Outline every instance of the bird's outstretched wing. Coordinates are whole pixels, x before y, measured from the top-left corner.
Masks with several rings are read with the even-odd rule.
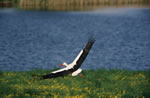
[[[86,58],[90,50],[90,51],[95,41],[94,39],[89,39],[88,42],[86,45],[83,50],[81,50],[81,52],[79,53],[80,57],[77,56],[78,57],[78,59],[75,59],[75,61],[73,61],[74,64],[76,62],[76,64],[73,67],[74,70],[77,70],[82,64]],[[80,54],[81,53],[81,54]]]
[[[72,73],[70,69],[69,71],[67,68],[68,67],[57,70],[45,75],[38,75],[34,74],[32,75],[33,79],[40,80],[46,79],[49,78],[53,78],[62,77],[71,73]]]
[[[68,70],[64,70],[59,72],[47,74],[48,75],[43,75],[42,78],[43,79],[53,78],[62,77],[67,75],[71,73],[72,73],[70,69]]]
[[[52,72],[50,73],[54,73],[61,72],[67,70],[67,67],[60,69]]]

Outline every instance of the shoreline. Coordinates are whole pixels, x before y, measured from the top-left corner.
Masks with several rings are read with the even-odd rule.
[[[101,69],[81,69],[84,71],[123,71],[136,72],[141,72],[150,71],[150,69],[140,70],[124,69],[107,69],[103,68]],[[48,72],[54,71],[60,69],[62,68],[60,68],[46,69],[42,69],[34,68],[36,69],[26,70],[0,70],[0,72],[13,72],[11,73],[16,72],[25,72],[38,71],[47,71],[45,72],[50,71]]]

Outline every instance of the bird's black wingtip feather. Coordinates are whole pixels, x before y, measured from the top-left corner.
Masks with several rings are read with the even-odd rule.
[[[89,36],[88,42],[94,43],[96,40],[92,35],[90,38]]]

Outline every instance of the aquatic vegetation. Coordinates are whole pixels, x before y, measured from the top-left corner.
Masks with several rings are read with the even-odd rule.
[[[32,77],[33,74],[45,74],[52,70],[31,70],[33,71],[19,72],[1,72],[0,83],[0,92],[1,96],[5,96],[9,98],[9,97],[16,96],[53,96],[58,97],[56,96],[67,97],[71,96],[74,97],[74,98],[78,96],[79,98],[88,97],[96,97],[100,96],[102,97],[107,96],[111,97],[118,96],[118,97],[125,96],[149,96],[150,87],[149,80],[149,75],[150,71],[135,71],[115,70],[89,70],[83,71],[84,77],[77,76],[75,77],[71,77],[71,75],[66,76],[53,79],[39,80]]]

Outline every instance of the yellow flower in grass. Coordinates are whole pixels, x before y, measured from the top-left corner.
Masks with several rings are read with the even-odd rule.
[[[123,91],[119,91],[118,95],[119,93],[120,95],[123,94],[124,95],[125,94],[125,90],[121,90]]]
[[[24,88],[20,85],[14,85],[14,88],[20,89]]]
[[[80,95],[76,95],[78,96],[70,96],[67,98],[84,98]]]
[[[49,87],[51,88],[56,88],[53,86],[53,85]]]
[[[118,98],[116,95],[115,98]]]
[[[32,84],[32,82],[26,79],[23,80],[29,84]]]
[[[104,88],[99,88],[102,90],[104,90]]]
[[[25,96],[30,96],[30,94],[25,94]]]
[[[0,77],[0,81],[2,81],[4,79]]]
[[[145,78],[146,77],[142,74],[138,74],[137,78],[142,77],[144,80]]]
[[[49,87],[44,85],[40,86],[39,85],[38,89],[49,89]]]
[[[70,88],[73,90],[79,92],[81,91],[81,88]],[[69,90],[68,87],[67,89]]]
[[[125,94],[125,90],[123,90],[122,94]]]
[[[49,93],[47,91],[43,93],[39,93],[42,95],[48,95]]]
[[[88,90],[88,87],[86,87],[85,90]]]
[[[11,76],[16,76],[16,74],[14,73],[9,73],[6,75]]]
[[[85,88],[84,89],[90,94],[91,93],[91,89],[87,87]]]
[[[46,96],[42,96],[42,98],[46,98]]]
[[[86,96],[87,95],[83,94],[78,97],[79,98],[85,98]]]
[[[10,98],[14,96],[14,94],[9,94],[9,95],[4,98]]]
[[[131,86],[136,86],[137,85],[137,81],[133,81],[131,82],[130,83]]]
[[[68,87],[64,85],[62,85],[60,89],[67,89]]]
[[[3,79],[2,82],[7,83],[8,83],[8,80]]]
[[[117,94],[118,98],[121,98],[122,95],[121,94]]]
[[[125,80],[126,78],[127,77],[122,77],[121,80]]]
[[[0,82],[4,82],[7,83],[9,81],[4,79],[5,78],[0,78]]]
[[[79,98],[79,95],[75,95],[77,96],[68,96],[68,98]]]

